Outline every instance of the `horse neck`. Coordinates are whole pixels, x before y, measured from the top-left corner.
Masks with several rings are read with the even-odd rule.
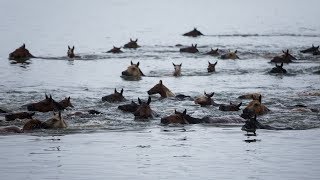
[[[175,96],[167,87],[163,86],[163,88],[160,94],[162,97],[171,97]]]

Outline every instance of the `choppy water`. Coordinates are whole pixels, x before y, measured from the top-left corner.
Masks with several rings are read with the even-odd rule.
[[[315,73],[320,70],[320,57],[298,53],[312,44],[320,45],[319,1],[252,1],[133,1],[15,1],[0,1],[0,14],[2,18],[0,28],[1,39],[0,52],[0,107],[15,111],[25,110],[24,104],[43,99],[45,93],[51,94],[57,101],[70,95],[75,108],[64,112],[64,116],[75,111],[83,111],[87,109],[95,109],[105,114],[87,117],[65,117],[69,126],[66,130],[52,131],[39,131],[26,135],[1,137],[0,173],[11,179],[20,179],[27,174],[29,179],[94,179],[139,177],[143,179],[157,178],[218,179],[314,179],[319,175],[319,159],[316,155],[320,148],[317,138],[320,126],[319,112],[300,112],[292,110],[294,105],[302,104],[314,109],[320,109],[320,98],[309,94],[320,92],[320,84],[319,74]],[[101,102],[101,97],[112,93],[115,88],[119,89],[124,88],[124,97],[129,100],[146,99],[148,90],[161,79],[172,92],[184,94],[194,97],[206,92],[215,92],[214,100],[219,103],[240,102],[237,97],[245,93],[256,92],[263,94],[263,101],[272,112],[259,118],[261,122],[274,126],[292,128],[296,131],[259,131],[256,143],[247,144],[238,124],[230,126],[203,125],[180,127],[164,127],[159,124],[160,118],[172,113],[174,109],[182,110],[187,109],[188,113],[196,117],[237,117],[241,112],[220,112],[217,107],[200,108],[191,101],[178,101],[171,99],[160,100],[158,96],[152,96],[151,108],[159,115],[148,122],[138,122],[133,120],[133,115],[117,110],[117,106],[124,103],[109,104]],[[298,60],[291,64],[283,66],[289,71],[287,75],[271,75],[267,73],[275,66],[269,63],[270,59],[285,49],[289,49]],[[38,58],[32,59],[25,64],[13,64],[8,59],[8,54],[23,43]],[[126,81],[120,77],[121,73],[131,62],[140,62],[140,67],[146,76],[139,81]],[[240,60],[221,60],[215,57],[204,55],[211,48],[238,50]],[[131,38],[138,38],[138,44],[143,46],[136,50],[124,50],[123,54],[117,55],[104,53],[114,46],[123,46]],[[197,42],[200,54],[181,54],[176,44],[190,45]],[[196,27],[207,36],[197,38],[188,38],[180,35]],[[82,58],[71,61],[66,58],[67,45],[75,45],[75,52]],[[177,78],[172,76],[173,68],[172,63],[182,63],[182,76]],[[209,75],[206,71],[208,61],[213,62],[218,61],[215,73]],[[6,122],[1,120],[0,126],[14,125],[22,126],[25,121]],[[42,119],[50,117],[52,113],[37,113],[35,117]],[[59,135],[60,141],[52,141],[50,135]],[[242,101],[245,106],[249,101]],[[85,166],[91,159],[90,166]],[[45,168],[39,169],[45,164]],[[82,171],[88,169],[87,173]]]

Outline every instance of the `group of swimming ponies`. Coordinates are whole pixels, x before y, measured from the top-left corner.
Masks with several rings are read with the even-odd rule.
[[[0,132],[5,133],[12,132],[16,133],[29,132],[36,129],[49,129],[66,128],[67,124],[61,114],[62,111],[69,107],[73,107],[70,96],[58,102],[53,99],[51,95],[49,96],[45,95],[45,99],[35,103],[31,103],[26,106],[29,112],[10,112],[0,109],[0,113],[5,115],[5,121],[13,121],[16,119],[29,119],[22,128],[11,126],[0,128]],[[262,94],[254,93],[239,96],[239,99],[251,99],[251,101],[243,110],[240,119],[234,119],[232,123],[245,123],[241,129],[246,132],[256,134],[256,129],[291,129],[289,128],[280,128],[264,125],[257,121],[257,116],[264,115],[270,111],[262,102]],[[175,94],[168,89],[160,79],[159,83],[147,91],[148,95],[158,94],[163,98],[171,97],[180,100],[191,100],[202,107],[209,106],[217,106],[220,111],[237,111],[241,110],[242,102],[238,104],[218,104],[213,101],[214,92],[210,93],[203,92],[204,94],[195,98],[181,94]],[[161,124],[188,124],[211,123],[223,123],[226,121],[222,118],[212,118],[208,117],[198,118],[192,117],[187,114],[186,108],[183,112],[175,111],[172,115],[161,118]],[[146,102],[138,98],[138,102],[132,101],[128,104],[119,105],[118,109],[125,112],[133,113],[135,119],[144,121],[152,118],[154,113],[150,106],[151,102],[150,95]],[[278,73],[285,74],[287,71],[283,68],[283,64],[292,62],[297,59],[291,55],[287,49],[282,55],[272,58],[271,62],[276,65],[269,73]],[[8,55],[10,60],[24,61],[34,57],[23,43],[23,45]],[[139,67],[139,62],[135,64],[131,62],[127,69],[122,72],[122,77],[126,77],[141,78],[144,74]],[[119,92],[115,89],[113,94],[102,97],[101,100],[111,103],[115,103],[126,102],[127,100],[123,95],[124,91],[123,89]],[[220,55],[219,49],[212,49],[205,54],[216,56],[220,56],[220,59],[240,59],[237,55],[237,49],[233,52],[229,51],[227,53]],[[32,117],[37,112],[52,112],[54,113],[53,117],[45,121],[41,121]],[[193,44],[189,47],[184,47],[180,48],[180,52],[189,53],[198,53],[197,44]],[[300,51],[302,53],[307,53],[320,56],[319,47],[311,46],[313,47]],[[130,41],[122,47],[125,48],[134,49],[142,47],[137,44],[138,39],[134,40],[130,39]],[[204,35],[195,28],[191,31],[182,35],[184,36],[196,37]],[[75,47],[68,46],[67,56],[70,58],[80,58],[74,53]],[[173,64],[174,68],[173,76],[180,76],[182,64]],[[77,112],[71,115],[94,114],[103,114],[95,110],[89,110],[85,112]],[[215,67],[217,63],[208,62],[207,72],[215,72]],[[106,53],[122,53],[121,47],[114,47]]]

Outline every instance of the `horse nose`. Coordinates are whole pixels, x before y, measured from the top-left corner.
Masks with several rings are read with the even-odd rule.
[[[128,75],[127,71],[123,71],[122,74],[122,75],[127,76],[128,76]]]

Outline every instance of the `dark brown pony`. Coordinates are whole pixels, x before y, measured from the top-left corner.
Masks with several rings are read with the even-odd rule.
[[[208,66],[207,70],[210,74],[210,72],[215,72],[215,67],[217,64],[217,62],[213,63],[210,63],[208,60]]]
[[[27,112],[19,112],[17,113],[10,113],[5,115],[5,120],[8,121],[12,121],[16,119],[32,119],[32,116],[36,113],[34,112],[31,113]]]
[[[117,102],[121,102],[126,100],[123,95],[123,89],[119,92],[118,93],[115,87],[114,93],[106,96],[102,97],[102,101],[106,101],[112,103]]]
[[[32,111],[47,112],[55,110],[63,110],[64,108],[58,103],[54,100],[53,100],[52,96],[48,97],[49,96],[45,95],[45,99],[39,102],[35,103],[28,104],[27,107],[28,111]]]
[[[197,44],[193,45],[193,43],[190,47],[180,48],[180,52],[192,53],[196,53],[200,51],[197,49]]]
[[[122,52],[121,47],[117,47],[113,46],[114,47],[110,50],[106,52],[109,53],[116,53],[114,54],[119,53],[123,53],[123,50]]]
[[[304,49],[306,50],[302,50],[299,52],[304,53],[309,53],[313,54],[315,52],[319,51],[319,46],[315,47],[312,43],[312,47],[310,48]]]
[[[243,125],[241,129],[242,131],[246,131],[248,133],[252,132],[255,136],[256,134],[256,130],[258,127],[258,123],[256,119],[256,117],[258,116],[254,115],[255,116],[246,121],[244,125]]]
[[[158,84],[157,84],[149,90],[146,92],[150,95],[157,94],[159,93],[160,94],[162,98],[173,97],[175,96],[167,87],[163,85],[162,80],[160,80]]]
[[[279,65],[275,64],[276,67],[272,68],[272,70],[268,72],[271,73],[286,74],[287,72],[283,67],[283,63],[280,64],[282,65]]]
[[[193,30],[184,34],[183,35],[183,36],[187,36],[192,37],[202,36],[203,34],[195,28]]]
[[[138,39],[137,38],[134,42],[130,37],[130,42],[128,42],[128,43],[124,45],[124,49],[125,48],[135,49],[140,47],[137,43]]]
[[[150,107],[151,99],[151,97],[149,97],[147,102],[142,102],[139,97],[138,99],[139,105],[137,109],[134,113],[135,119],[145,119],[152,118],[152,111]]]
[[[23,44],[23,45],[11,53],[9,55],[9,59],[12,60],[26,60],[32,58],[34,58],[34,56],[30,53],[28,49],[25,48],[25,44]]]
[[[259,99],[260,100],[255,100],[251,101],[243,111],[243,113],[241,115],[242,118],[247,119],[253,116],[254,115],[261,115],[265,114],[270,111],[266,106],[262,104],[262,97],[260,94]]]
[[[293,59],[294,60],[295,60],[297,59],[290,54],[288,48],[287,51],[281,51],[284,53],[280,56],[276,56],[270,61],[273,63],[291,63]]]
[[[138,108],[139,105],[133,101],[132,100],[130,104],[126,104],[118,106],[118,110],[119,109],[126,112],[130,112],[134,113]]]
[[[208,95],[205,91],[204,93],[205,94],[198,97],[194,100],[195,104],[198,104],[202,106],[203,108],[203,106],[207,106],[215,104],[212,98],[214,94],[214,92],[213,92],[209,94]]]
[[[219,106],[219,110],[224,111],[239,111],[242,104],[242,102],[238,104],[233,104],[231,101],[229,105],[227,104],[222,104]]]
[[[145,76],[142,72],[139,67],[139,62],[136,64],[134,64],[131,60],[131,65],[127,68],[128,69],[124,71],[123,70],[122,75],[125,76],[140,78],[141,76]]]
[[[220,55],[219,50],[218,48],[214,50],[211,48],[211,51],[207,52],[206,55],[217,56],[219,56]]]
[[[173,77],[174,76],[181,76],[181,72],[182,62],[181,64],[177,64],[177,65],[173,63],[172,63],[174,67]]]
[[[229,52],[223,55],[221,55],[221,59],[233,59],[231,60],[239,59],[239,57],[237,55],[237,50],[236,50],[233,52],[229,51]]]

